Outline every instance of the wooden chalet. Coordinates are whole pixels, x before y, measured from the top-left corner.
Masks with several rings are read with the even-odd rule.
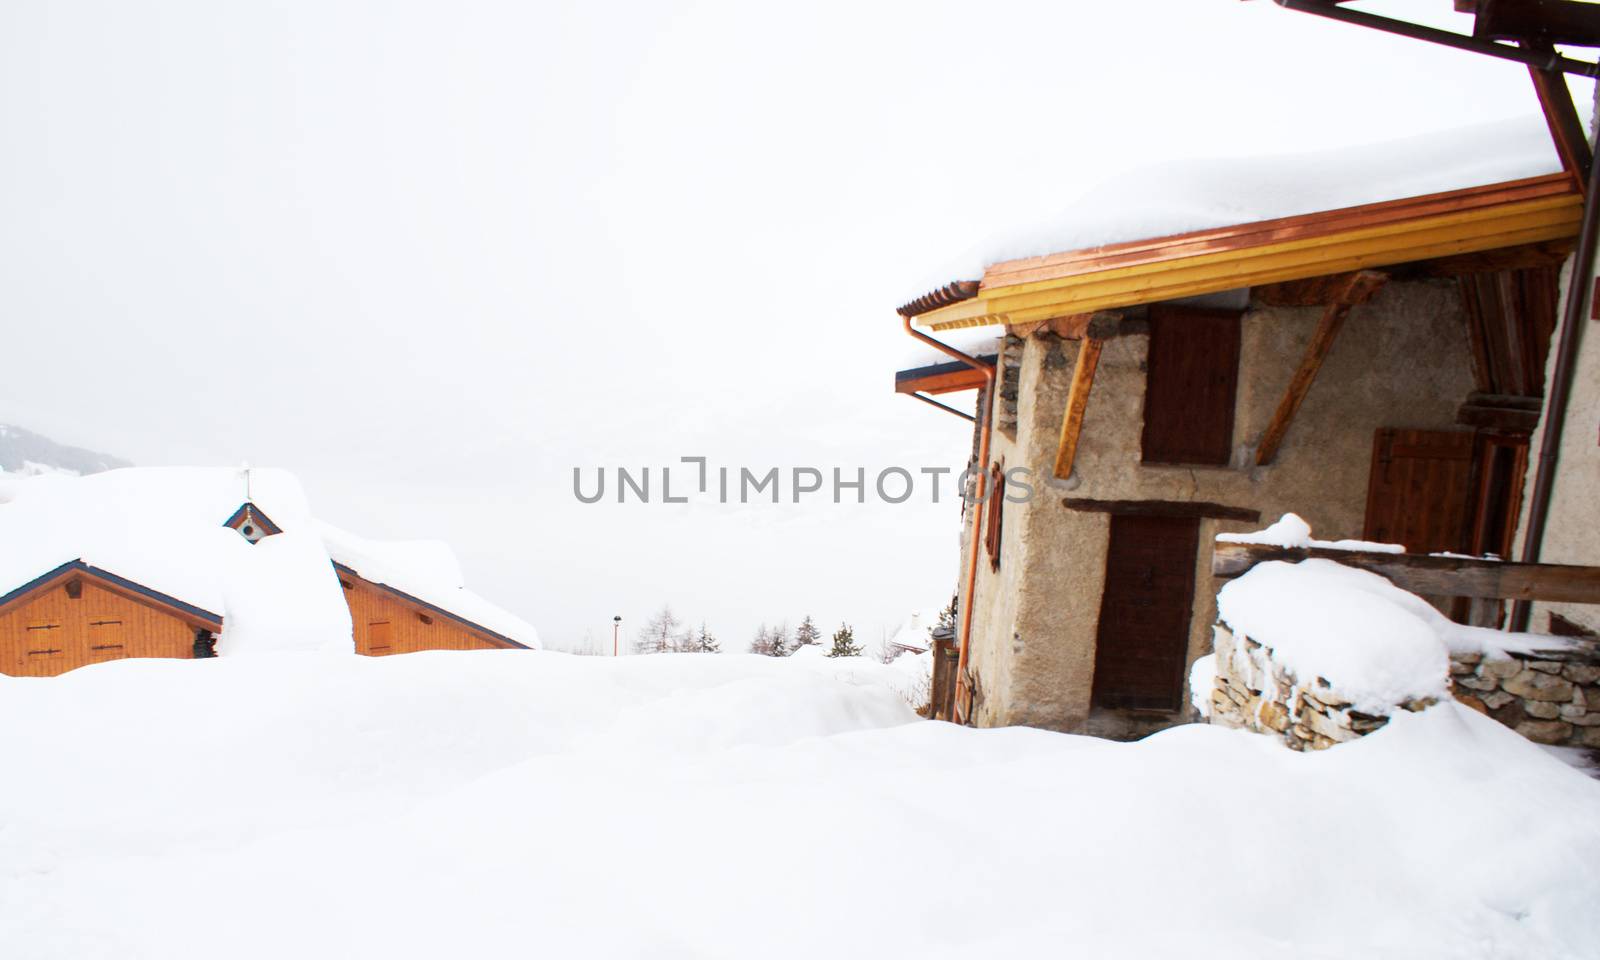
[[[50,677],[90,664],[129,657],[200,658],[214,656],[216,639],[222,627],[222,616],[110,572],[73,559],[0,596],[0,672],[13,676]]]
[[[345,640],[356,653],[375,656],[417,651],[528,648],[538,643],[532,626],[464,588],[453,552],[442,543],[386,543],[365,540],[312,519],[294,478],[280,471],[173,469],[126,469],[79,478],[10,479],[0,488],[0,597],[0,674],[48,678],[90,664],[131,657],[188,659],[230,654],[238,650],[321,650]],[[238,502],[240,480],[256,494]]]
[[[935,715],[981,725],[1021,724],[1129,738],[1187,719],[1187,668],[1208,651],[1216,615],[1212,547],[1216,534],[1254,529],[1290,511],[1304,515],[1321,536],[1404,544],[1408,557],[1385,561],[1405,584],[1427,584],[1440,607],[1465,621],[1503,623],[1505,601],[1600,602],[1600,579],[1580,575],[1577,589],[1538,587],[1565,575],[1530,568],[1535,584],[1485,574],[1486,561],[1411,564],[1414,554],[1516,555],[1534,480],[1530,444],[1549,411],[1547,373],[1561,314],[1562,273],[1585,221],[1588,144],[1570,134],[1575,117],[1540,90],[1556,145],[1549,172],[1507,181],[1000,262],[898,308],[908,333],[950,357],[948,362],[897,373],[895,390],[925,399],[977,388],[973,439],[974,506],[965,506],[957,639],[935,681]],[[995,358],[975,357],[941,345],[940,332],[969,327],[1002,328]],[[1026,503],[991,495],[1005,469],[1029,468],[1035,493]],[[1567,488],[1594,502],[1595,472]],[[1563,562],[1600,562],[1593,547]],[[1237,565],[1219,563],[1218,575],[1237,575]]]

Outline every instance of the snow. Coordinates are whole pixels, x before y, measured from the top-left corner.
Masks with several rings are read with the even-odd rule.
[[[889,646],[924,651],[931,649],[933,629],[938,626],[942,610],[937,607],[930,607],[912,613],[896,630],[889,640]]]
[[[1566,649],[1573,641],[1564,638],[1505,632],[1456,624],[1419,596],[1399,588],[1380,575],[1323,559],[1311,559],[1296,563],[1269,560],[1224,586],[1217,596],[1219,617],[1239,636],[1246,636],[1272,649],[1274,658],[1302,683],[1325,678],[1337,694],[1365,713],[1384,714],[1407,699],[1448,697],[1448,657],[1453,653],[1473,653],[1500,658],[1514,652]]]
[[[385,544],[364,540],[315,521],[297,478],[281,469],[173,468],[122,468],[84,476],[0,474],[0,593],[8,592],[69,561],[82,561],[223,617],[217,652],[224,656],[275,650],[323,650],[353,653],[348,607],[330,561],[330,554],[348,558],[355,570],[374,569],[374,580],[403,584],[403,590],[531,646],[538,642],[533,627],[463,588],[459,567],[445,544]],[[284,531],[253,544],[222,525],[247,499]]]
[[[1216,540],[1220,542],[1267,545],[1289,548],[1311,548],[1390,553],[1404,553],[1404,545],[1380,543],[1349,539],[1326,541],[1312,538],[1310,525],[1296,514],[1291,512],[1283,515],[1278,521],[1259,531],[1244,533],[1224,533],[1216,535]]]
[[[1088,188],[1068,209],[1035,223],[1011,225],[1001,229],[915,287],[911,298],[956,279],[980,279],[986,266],[1004,261],[1343,208],[1559,172],[1560,166],[1543,119],[1535,112],[1524,118],[1462,127],[1455,131],[1300,154],[1258,154],[1227,158],[1195,159],[1139,167]]]
[[[8,783],[0,797],[0,943],[15,958],[481,957],[942,957],[1067,955],[1128,958],[1589,958],[1600,939],[1600,786],[1488,719],[1452,704],[1401,716],[1361,741],[1306,755],[1261,736],[1198,724],[1124,744],[1021,728],[977,730],[917,719],[871,664],[731,655],[594,658],[528,651],[431,652],[379,659],[290,654],[204,661],[118,660],[47,680],[0,678],[0,745]]]

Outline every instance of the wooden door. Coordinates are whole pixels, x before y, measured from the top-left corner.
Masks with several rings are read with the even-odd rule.
[[[1111,520],[1105,584],[1097,632],[1093,697],[1095,705],[1113,708],[1179,710],[1187,657],[1199,532],[1199,519],[1114,515]]]
[[[1363,538],[1372,541],[1403,544],[1409,552],[1466,552],[1471,549],[1474,475],[1475,436],[1472,431],[1436,431],[1382,428],[1376,433]]]
[[[1227,465],[1231,457],[1241,333],[1239,312],[1168,306],[1151,307],[1142,447],[1142,461],[1148,463]]]

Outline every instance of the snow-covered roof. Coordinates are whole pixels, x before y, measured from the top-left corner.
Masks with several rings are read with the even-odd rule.
[[[449,545],[441,541],[378,541],[366,539],[321,521],[314,524],[333,563],[352,571],[363,579],[389,588],[523,646],[536,647],[538,643],[536,630],[525,621],[466,588],[458,560]]]
[[[1161,260],[1148,252],[1131,256],[1122,245],[1172,246],[1175,261],[1238,247],[1250,249],[1282,241],[1302,225],[1292,219],[1344,211],[1350,223],[1329,225],[1328,231],[1349,230],[1372,224],[1349,212],[1373,204],[1388,204],[1552,177],[1562,181],[1478,198],[1472,202],[1511,217],[1538,209],[1546,214],[1536,225],[1550,234],[1526,239],[1528,222],[1518,219],[1524,242],[1572,235],[1576,229],[1576,184],[1562,169],[1541,116],[1477,125],[1443,133],[1304,154],[1188,160],[1133,170],[1089,188],[1069,208],[1034,223],[1006,225],[919,285],[918,293],[948,281],[982,279],[982,290],[973,300],[918,314],[934,329],[1018,322],[1035,317],[1016,315],[1034,302],[1005,301],[1006,286],[1032,292],[1041,283],[1081,274],[1105,280],[1103,271]],[[1451,225],[1462,234],[1460,249],[1490,249],[1514,234],[1510,226],[1481,215],[1471,226]],[[1403,262],[1418,241],[1398,229],[1404,242],[1363,252],[1361,266]],[[1423,203],[1380,219],[1440,217],[1458,206]],[[1107,308],[1107,298],[1084,295],[1078,312]],[[1229,233],[1228,237],[1201,234],[1207,241],[1176,248],[1202,230]],[[1288,219],[1284,230],[1250,229]],[[1278,269],[1299,270],[1298,261]],[[1211,292],[1197,287],[1182,294]]]
[[[265,469],[195,468],[128,468],[81,477],[0,475],[0,595],[75,560],[224,618],[217,652],[226,655],[269,649],[353,649],[348,608],[330,559],[334,553],[347,557],[364,578],[393,583],[429,603],[530,647],[538,642],[531,626],[462,588],[459,568],[446,545],[387,545],[364,541],[313,520],[299,481],[287,471]],[[224,524],[248,499],[283,531],[253,544]],[[373,576],[362,570],[368,556],[383,558]]]

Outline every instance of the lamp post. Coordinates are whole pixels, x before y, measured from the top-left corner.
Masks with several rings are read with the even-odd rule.
[[[620,629],[620,624],[622,619],[620,615],[613,616],[614,627],[613,648],[613,657],[618,656],[618,640]]]

